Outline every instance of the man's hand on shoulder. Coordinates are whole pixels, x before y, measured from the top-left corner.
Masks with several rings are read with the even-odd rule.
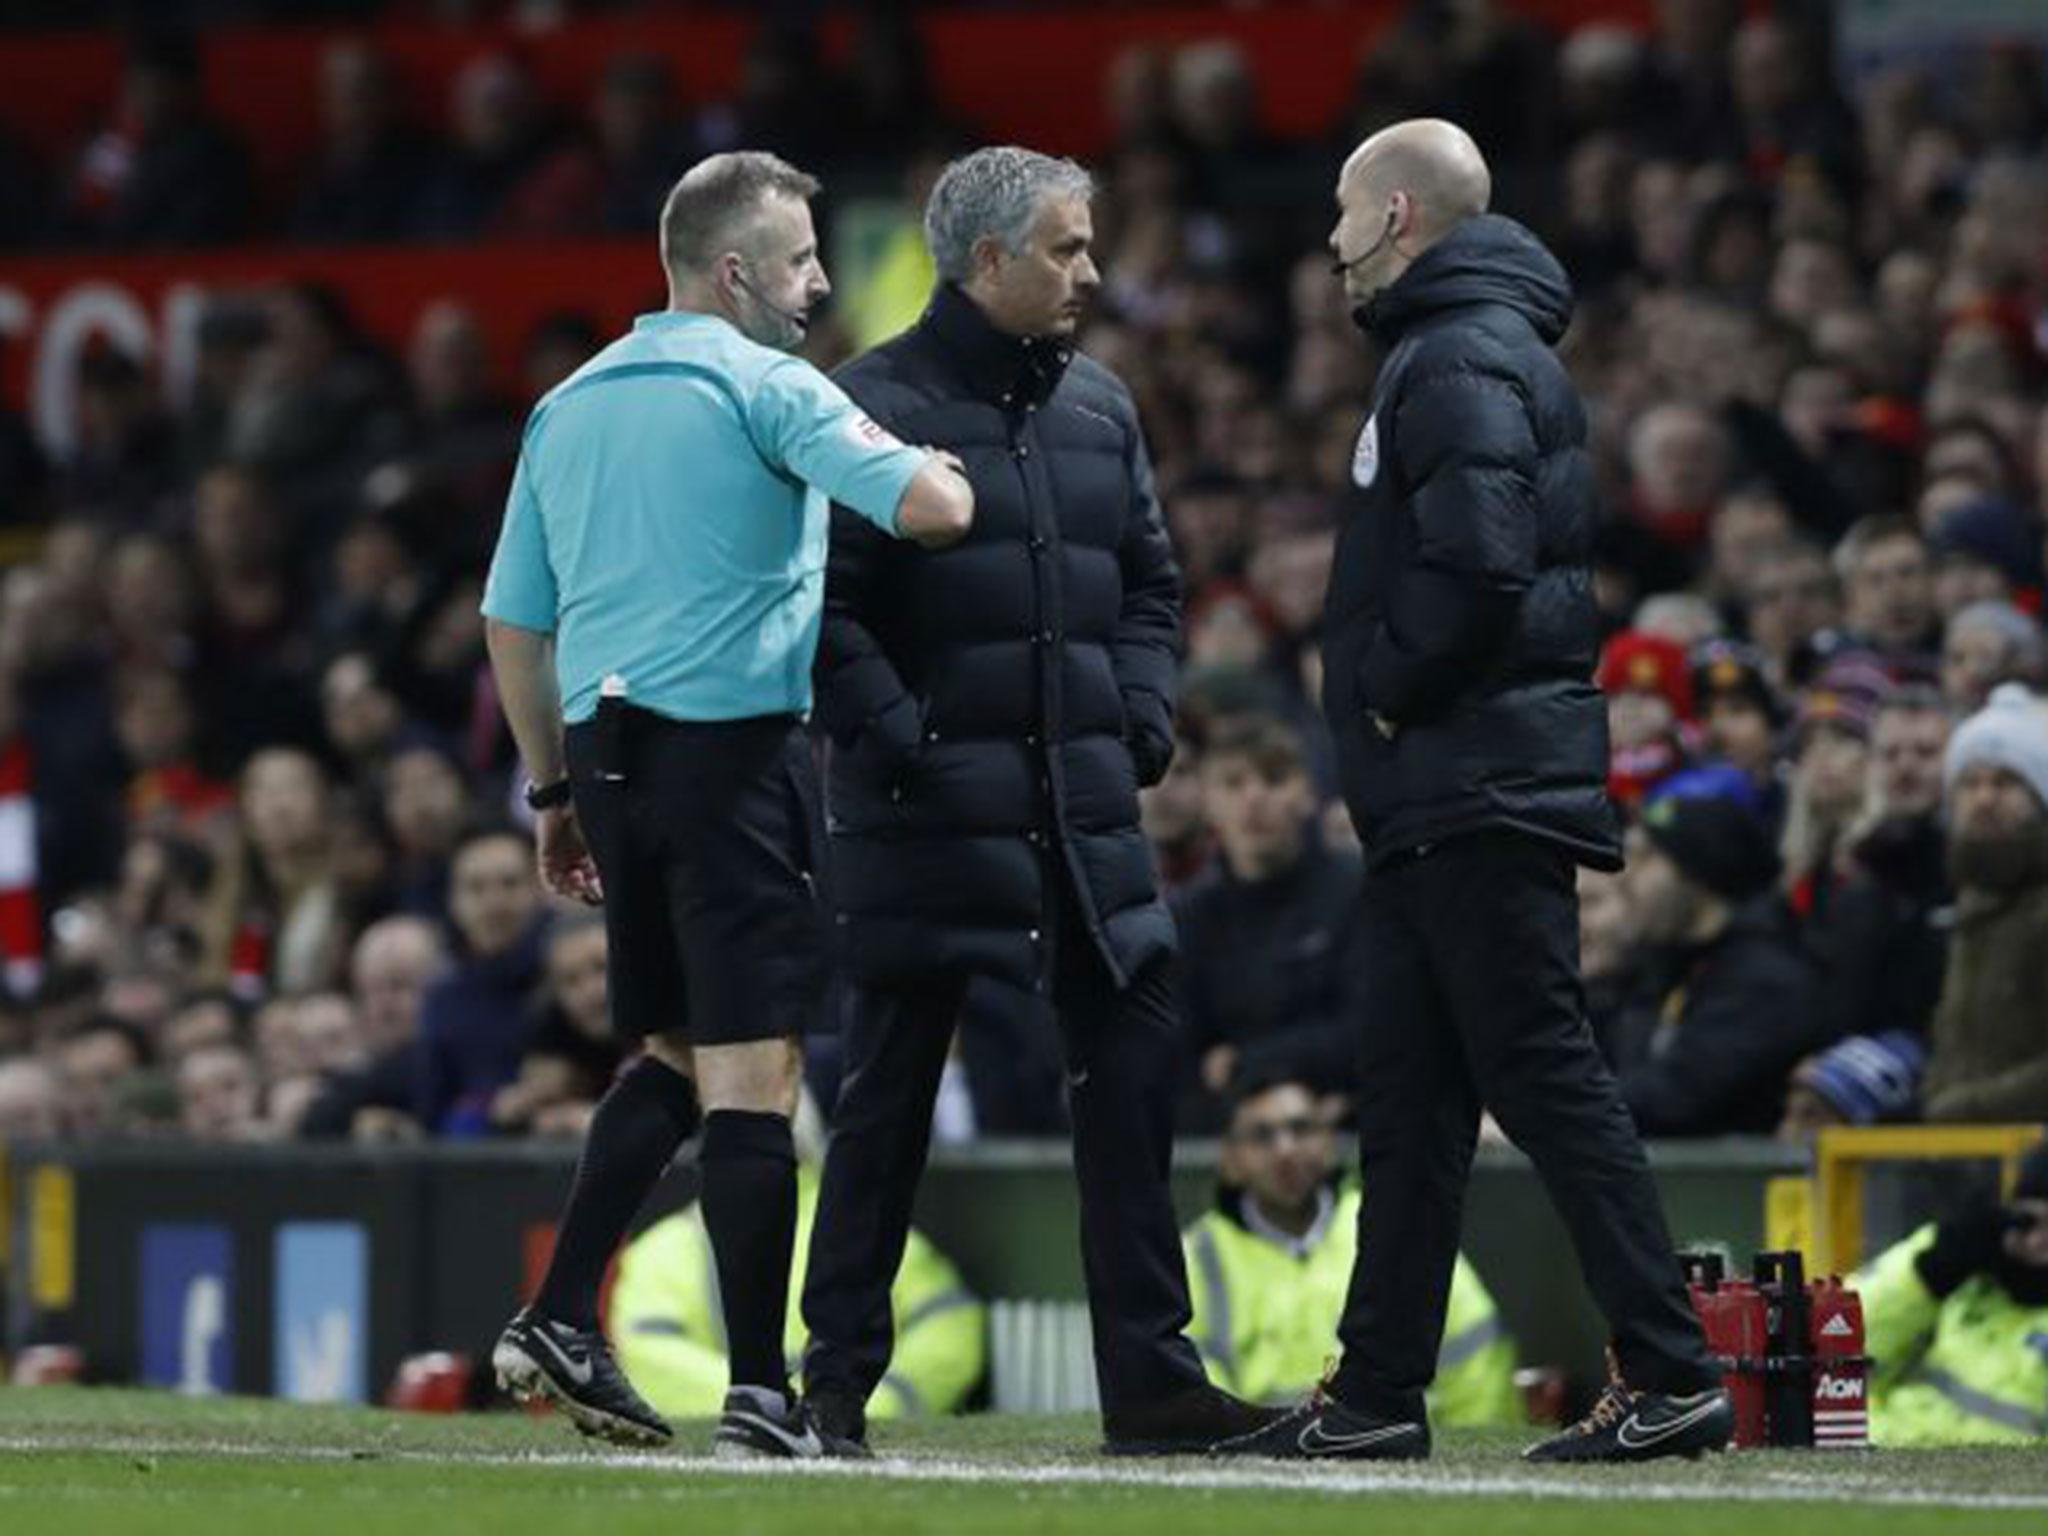
[[[928,447],[929,458],[905,489],[895,523],[898,534],[928,549],[946,548],[964,539],[972,527],[976,497],[961,460],[950,451]]]

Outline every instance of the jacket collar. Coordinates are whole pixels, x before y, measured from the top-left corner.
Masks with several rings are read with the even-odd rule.
[[[940,282],[920,325],[953,360],[974,396],[1007,409],[1041,404],[1053,393],[1073,356],[1073,345],[1062,337],[1018,338],[997,330],[971,298],[952,282]]]
[[[1333,1171],[1316,1192],[1317,1213],[1308,1230],[1298,1237],[1280,1230],[1260,1213],[1246,1191],[1218,1180],[1216,1208],[1229,1222],[1250,1234],[1281,1248],[1297,1259],[1304,1259],[1314,1252],[1328,1235],[1342,1191],[1344,1174],[1341,1169]]]
[[[1562,266],[1534,234],[1511,219],[1486,213],[1466,220],[1421,255],[1400,278],[1359,308],[1354,318],[1383,345],[1391,346],[1418,318],[1440,311],[1482,304],[1500,304],[1519,312],[1546,344],[1555,345],[1568,327],[1573,307],[1572,289]]]

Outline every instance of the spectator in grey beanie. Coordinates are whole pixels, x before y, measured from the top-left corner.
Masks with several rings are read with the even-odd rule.
[[[2038,686],[2048,665],[2048,637],[2039,622],[2008,601],[1993,599],[1973,603],[1951,616],[1945,628],[1941,665],[1941,688],[1953,707],[1966,714],[1981,709],[1996,686],[2011,681]]]
[[[1970,1123],[2014,1123],[2048,1119],[2048,705],[2015,683],[1996,689],[1989,704],[1955,731],[1944,765],[1951,874],[1957,892],[1956,919],[1940,1002],[1932,1022],[1923,1111],[1929,1120]]]

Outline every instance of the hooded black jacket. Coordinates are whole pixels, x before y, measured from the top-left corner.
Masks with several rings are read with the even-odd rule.
[[[890,538],[836,509],[816,677],[816,709],[834,744],[827,780],[835,919],[845,965],[872,982],[936,968],[974,970],[1030,990],[1044,976],[1048,883],[1062,878],[1096,947],[1119,985],[1174,948],[1173,923],[1157,892],[1136,791],[1162,774],[1172,751],[1171,714],[1181,630],[1181,587],[1131,396],[1110,372],[1061,343],[1020,341],[997,331],[959,289],[943,283],[917,326],[840,369],[835,378],[866,412],[905,441],[949,449],[960,457],[977,496],[974,528],[958,546],[932,553]]]
[[[1478,829],[1516,829],[1559,844],[1594,867],[1620,867],[1618,828],[1605,791],[1607,740],[1605,702],[1592,681],[1600,637],[1589,563],[1597,511],[1580,398],[1552,349],[1571,317],[1572,291],[1555,258],[1519,223],[1487,214],[1460,224],[1369,305],[1361,321],[1386,351],[1353,465],[1354,495],[1339,540],[1325,614],[1325,700],[1348,804],[1372,864]]]

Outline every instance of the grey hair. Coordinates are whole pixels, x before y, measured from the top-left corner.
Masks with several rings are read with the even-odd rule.
[[[702,271],[725,248],[737,225],[753,215],[768,196],[779,195],[807,201],[821,190],[821,182],[772,153],[760,151],[734,151],[710,156],[694,165],[672,188],[663,207],[659,229],[661,259],[672,278],[681,273]]]
[[[1966,605],[1948,621],[1948,633],[1964,630],[1981,630],[1997,636],[2006,643],[2009,663],[2030,676],[2040,671],[2048,656],[2048,644],[2037,625],[2012,603],[1996,599],[1985,599]]]
[[[1094,181],[1084,167],[1069,159],[1051,157],[1016,145],[980,149],[949,164],[933,186],[924,214],[926,240],[941,278],[962,283],[971,275],[975,245],[983,238],[996,238],[1012,255],[1022,251],[1043,199],[1049,196],[1092,198]]]

